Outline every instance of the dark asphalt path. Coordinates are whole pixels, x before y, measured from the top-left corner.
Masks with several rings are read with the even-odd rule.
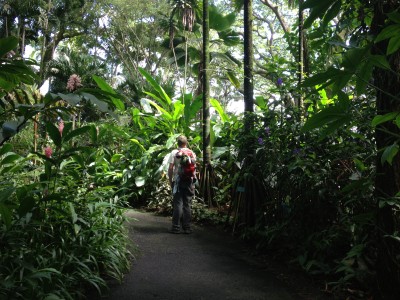
[[[155,216],[151,214],[130,210],[128,216],[137,220],[129,222],[130,235],[137,246],[139,251],[130,273],[126,275],[123,285],[112,287],[108,300],[202,300],[221,300],[225,299],[240,300],[288,300],[299,299],[281,283],[272,276],[267,270],[263,269],[248,256],[242,246],[228,235],[216,232],[211,228],[194,227],[194,231],[191,235],[167,233],[171,223],[170,218]]]

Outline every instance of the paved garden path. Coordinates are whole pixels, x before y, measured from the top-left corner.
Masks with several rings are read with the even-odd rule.
[[[131,219],[128,225],[131,237],[138,249],[131,271],[126,276],[122,285],[112,286],[108,300],[145,300],[150,299],[155,300],[222,300],[226,299],[249,300],[261,299],[276,300],[283,300],[302,299],[265,269],[254,262],[244,249],[240,242],[234,240],[228,235],[209,228],[195,227],[193,234],[172,234],[167,232],[171,222],[170,218],[158,216],[148,213],[131,210],[127,215]]]

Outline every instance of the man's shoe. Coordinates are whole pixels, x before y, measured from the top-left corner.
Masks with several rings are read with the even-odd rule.
[[[189,229],[184,229],[183,233],[186,234],[191,234],[193,232],[192,229],[188,228]]]
[[[180,234],[180,230],[175,228],[171,228],[169,231],[169,233],[176,234]]]

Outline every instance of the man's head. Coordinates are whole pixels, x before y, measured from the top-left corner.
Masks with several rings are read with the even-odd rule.
[[[178,147],[183,148],[181,147],[186,147],[187,145],[187,138],[185,136],[181,135],[177,138]]]

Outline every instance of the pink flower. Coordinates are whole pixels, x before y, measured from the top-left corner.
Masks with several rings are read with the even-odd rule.
[[[45,155],[46,157],[51,158],[53,152],[51,148],[52,147],[47,147],[44,149]]]
[[[76,74],[74,74],[70,76],[67,83],[67,90],[71,92],[82,86],[81,82],[81,78]]]
[[[58,123],[58,127],[61,137],[62,135],[62,133],[64,128],[64,124],[63,120],[60,120],[59,125]]]

